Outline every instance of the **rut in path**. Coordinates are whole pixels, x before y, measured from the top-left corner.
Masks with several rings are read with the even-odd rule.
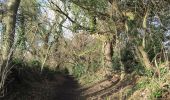
[[[79,84],[78,83],[73,76],[69,75],[62,75],[58,74],[60,75],[55,75],[54,79],[50,80],[51,79],[45,79],[41,82],[32,82],[29,87],[25,87],[21,85],[19,88],[20,89],[14,89],[13,92],[12,92],[5,96],[6,97],[1,100],[84,100],[80,95],[81,92],[80,92],[78,88],[79,88]]]

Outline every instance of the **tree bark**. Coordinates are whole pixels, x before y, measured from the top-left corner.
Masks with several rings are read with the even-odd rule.
[[[7,77],[8,77],[10,68],[8,67],[10,67],[9,62],[11,60],[13,52],[11,50],[12,46],[14,42],[15,27],[17,11],[20,3],[20,0],[7,0],[6,6],[5,4],[7,10],[4,13],[2,21],[3,27],[3,40],[2,51],[2,55],[3,63],[1,67],[0,65],[0,95],[3,96],[4,96],[5,92],[6,88],[5,90],[5,85]]]
[[[110,75],[110,74],[112,70],[113,63],[112,62],[113,51],[112,47],[113,49],[112,42],[110,41],[105,41],[103,45],[104,61],[104,68],[106,69],[105,72],[106,70],[106,75]]]
[[[137,56],[139,59],[141,63],[142,65],[143,63],[143,65],[146,69],[151,70],[152,68],[152,66],[148,56],[147,52],[145,52],[144,48],[141,46],[137,46],[136,48],[135,46],[135,51]]]
[[[2,20],[3,26],[4,27],[3,32],[3,39],[2,52],[2,56],[3,60],[7,60],[8,58],[8,56],[10,52],[10,50],[14,42],[15,26],[16,21],[16,17],[18,9],[20,2],[20,0],[8,0],[6,4],[7,13],[6,11]],[[12,54],[11,52],[11,55],[9,56],[11,59]]]

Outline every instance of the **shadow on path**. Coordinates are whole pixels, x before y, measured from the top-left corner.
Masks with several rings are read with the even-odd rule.
[[[47,75],[41,75],[33,73],[33,76],[30,72],[28,73],[23,72],[24,74],[24,76],[20,75],[19,78],[21,79],[17,79],[17,76],[14,77],[15,79],[16,80],[9,84],[12,84],[8,86],[10,91],[8,91],[8,93],[4,98],[0,98],[0,100],[85,100],[80,96],[81,94],[81,92],[79,90],[80,86],[78,82],[73,76],[69,75],[62,74],[60,73],[56,73],[49,78],[49,76]],[[29,78],[25,76],[29,74]]]
[[[64,80],[65,78],[63,85],[62,83],[61,87],[58,88],[58,95],[56,95],[56,99],[54,100],[83,100],[83,99],[80,95],[81,93],[79,89],[80,88],[78,83],[74,78],[73,76],[67,75],[68,76],[64,76]]]

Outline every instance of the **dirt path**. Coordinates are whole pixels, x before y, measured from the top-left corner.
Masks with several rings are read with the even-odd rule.
[[[112,77],[111,79],[107,79],[96,84],[95,86],[84,89],[83,88],[82,94],[86,99],[87,100],[105,100],[107,96],[108,97],[109,97],[117,93],[122,89],[132,85],[136,82],[136,78],[133,78],[133,76],[127,76],[127,78],[120,80],[120,78],[118,77]],[[117,95],[113,98],[110,98],[110,100],[128,100],[126,99],[120,99],[120,97],[121,96]],[[126,98],[125,96],[124,98]]]
[[[106,96],[111,95],[110,93],[112,93],[117,92],[124,82],[122,83],[118,81],[120,81],[118,77],[113,77],[110,79],[106,79],[93,85],[89,87],[83,88],[80,86],[78,82],[73,76],[69,75],[59,74],[57,74],[52,77],[54,78],[48,78],[50,77],[44,78],[44,77],[39,81],[35,80],[30,82],[30,81],[24,78],[22,81],[22,83],[14,83],[17,85],[12,87],[14,87],[14,88],[9,95],[5,96],[5,98],[1,100],[101,100],[97,98],[102,98]],[[127,84],[128,85],[129,85],[131,81]],[[29,78],[32,79],[32,77]],[[24,81],[24,85],[23,83]]]
[[[55,75],[54,79],[50,80],[51,79],[44,79],[43,81],[39,82],[35,81],[37,82],[28,83],[30,84],[26,86],[24,85],[23,87],[21,83],[19,88],[18,86],[15,90],[14,88],[13,91],[6,96],[2,100],[83,100],[83,99],[80,95],[79,86],[78,82],[75,80],[73,76],[67,75]],[[0,99],[1,100],[1,98]]]
[[[42,77],[41,81],[30,81],[24,78],[24,85],[22,81],[22,83],[14,83],[17,85],[12,87],[14,87],[13,91],[9,92],[9,95],[5,96],[5,98],[1,100],[102,100],[107,96],[111,95],[117,92],[121,89],[119,88],[123,88],[133,83],[134,80],[127,79],[119,81],[121,80],[117,77],[113,77],[110,79],[106,79],[89,87],[83,88],[80,86],[78,82],[73,76],[69,75],[59,74],[57,74],[50,78],[47,75],[47,78]],[[32,79],[32,77],[29,78]]]

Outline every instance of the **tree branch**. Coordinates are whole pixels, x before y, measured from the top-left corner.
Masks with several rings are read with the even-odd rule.
[[[62,10],[61,9],[59,6],[52,1],[50,1],[48,2],[56,7],[57,8],[55,8],[51,6],[51,9],[58,12],[59,13],[63,15],[70,21],[78,26],[79,30],[83,29],[84,30],[91,30],[91,28],[80,25],[79,23],[74,20],[66,13]]]

